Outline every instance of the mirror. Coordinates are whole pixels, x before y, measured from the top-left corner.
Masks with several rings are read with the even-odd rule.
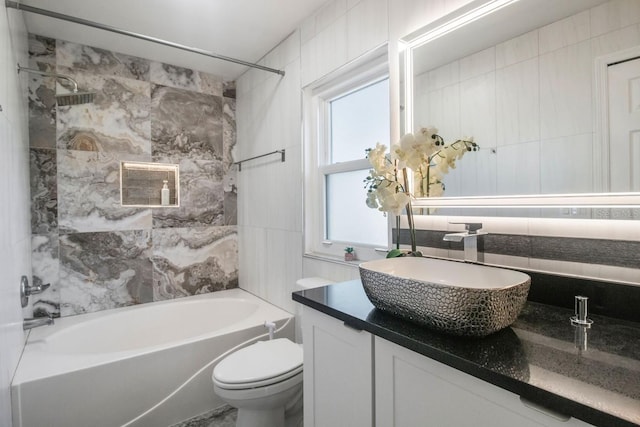
[[[401,101],[405,133],[418,131],[421,127],[434,126],[448,143],[470,135],[482,149],[464,156],[444,178],[445,197],[418,200],[415,206],[438,207],[436,213],[493,216],[537,216],[571,218],[640,218],[640,119],[624,135],[637,135],[631,142],[611,134],[608,120],[613,87],[609,64],[640,56],[640,48],[603,43],[591,31],[592,9],[605,0],[475,0],[455,12],[404,38],[401,56]],[[636,90],[640,99],[640,82]]]

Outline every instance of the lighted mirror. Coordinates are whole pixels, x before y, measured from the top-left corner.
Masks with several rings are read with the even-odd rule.
[[[443,179],[445,190],[444,197],[422,198],[415,206],[439,206],[433,213],[451,215],[513,216],[517,215],[574,218],[640,218],[640,63],[640,42],[611,42],[604,27],[598,35],[592,24],[602,0],[478,0],[404,38],[401,53],[401,101],[404,132],[417,132],[421,127],[435,126],[446,142],[471,135],[481,150],[465,155]]]
[[[120,178],[121,176],[121,205],[126,206],[153,207],[179,207],[179,166],[175,164],[151,163],[129,162],[121,162]]]

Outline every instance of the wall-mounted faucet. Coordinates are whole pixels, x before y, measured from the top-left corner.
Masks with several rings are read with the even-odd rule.
[[[489,233],[477,231],[483,227],[483,223],[459,223],[453,222],[452,224],[464,224],[466,232],[452,233],[445,234],[443,240],[457,242],[463,241],[464,249],[464,258],[465,262],[471,262],[475,263],[484,261],[484,255],[482,252],[479,259],[478,255],[478,236],[487,234]]]
[[[21,304],[22,308],[27,307],[29,296],[40,293],[47,289],[51,284],[41,284],[33,286],[30,286],[27,276],[22,275],[20,285]],[[54,322],[53,318],[51,316],[47,317],[29,318],[23,320],[23,330],[31,329],[35,327],[47,325],[52,325]]]
[[[41,326],[49,325],[53,325],[54,323],[53,317],[48,317],[28,318],[23,320],[23,330],[26,330]]]
[[[40,293],[50,287],[50,284],[42,284],[30,286],[27,276],[22,275],[20,283],[20,288],[21,304],[22,308],[27,307],[28,303],[29,296]]]

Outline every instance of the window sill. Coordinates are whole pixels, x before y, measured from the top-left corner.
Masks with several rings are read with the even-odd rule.
[[[346,261],[342,258],[329,255],[314,253],[304,253],[303,258],[311,259],[319,261],[327,262],[357,268],[359,264],[367,260],[356,259],[352,261]]]
[[[379,256],[375,256],[371,258],[367,257],[363,259],[358,258],[352,261],[345,261],[343,257],[339,257],[315,252],[307,252],[303,254],[303,258],[311,259],[321,261],[347,266],[356,267],[363,262],[370,261],[378,259],[382,259],[386,257],[386,252],[380,252]]]

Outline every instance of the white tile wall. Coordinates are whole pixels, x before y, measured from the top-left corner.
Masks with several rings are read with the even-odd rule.
[[[539,101],[539,78],[538,59],[534,58],[499,69],[496,73],[496,90],[497,146],[516,144],[529,141],[537,140],[540,134],[539,127],[540,106]],[[480,145],[483,141],[477,140]]]
[[[349,61],[357,58],[373,46],[380,45],[387,41],[388,37],[388,23],[387,14],[388,0],[362,0],[347,12],[347,60]]]
[[[300,89],[342,66],[385,41],[391,43],[466,4],[470,0],[333,0],[303,22],[298,32],[270,53],[263,61],[273,66],[280,61],[286,62],[287,74],[284,78],[270,76],[258,71],[248,71],[238,82],[238,157],[244,157],[283,147],[287,147],[287,165],[273,163],[241,171],[238,179],[241,286],[287,309],[291,309],[289,292],[298,275],[326,277],[335,280],[346,280],[358,277],[354,266],[302,257],[302,158],[304,151],[301,138]],[[640,43],[640,3],[636,0],[612,0],[605,4],[465,58],[424,78],[419,84],[429,95],[417,101],[430,104],[427,115],[418,121],[436,125],[450,138],[463,131],[472,133],[483,147],[498,146],[497,154],[483,156],[484,163],[497,162],[499,174],[514,182],[522,179],[522,167],[539,171],[540,162],[558,152],[558,163],[574,145],[588,146],[592,137],[591,61],[594,56]],[[592,227],[575,220],[483,218],[486,228],[494,232],[530,233],[568,235],[578,234],[603,238],[626,238],[622,227],[602,225]],[[490,258],[487,262],[524,268],[538,268],[542,264],[525,259],[504,256]],[[420,217],[416,220],[426,228],[446,230],[449,217]],[[541,186],[550,187],[555,176],[551,173],[523,184],[536,194]],[[457,111],[471,130],[460,129],[461,117],[444,124],[437,111]],[[461,179],[484,178],[486,187],[496,180],[477,169],[462,172]],[[569,274],[575,267],[553,262],[544,264],[549,270]],[[589,163],[588,152],[577,154],[571,153],[572,162]],[[577,58],[585,68],[569,66],[568,57]],[[480,81],[495,85],[495,93],[480,87]],[[596,267],[596,274],[614,274],[611,269]],[[551,76],[552,83],[541,89],[540,80]],[[433,255],[458,256],[448,251],[435,250]],[[508,147],[525,142],[521,151]],[[509,193],[509,188],[499,187],[498,191]],[[568,95],[558,96],[567,86]],[[633,239],[640,240],[637,229]]]
[[[464,58],[460,59],[460,80],[464,81],[473,77],[488,73],[496,69],[496,47],[491,47],[489,48]]]
[[[594,37],[609,33],[630,25],[637,24],[640,16],[640,3],[636,0],[613,0],[591,9],[591,35]]]
[[[496,47],[496,64],[497,68],[501,68],[521,62],[538,56],[538,29],[517,37],[499,44]]]
[[[587,40],[590,38],[591,31],[590,26],[590,18],[591,12],[588,10],[543,27],[539,31],[539,47],[540,55],[551,51]]]
[[[540,56],[540,124],[541,138],[545,139],[580,134],[593,131],[591,79],[593,72],[593,67],[591,59],[591,41],[585,41],[562,48]]]
[[[590,133],[540,141],[540,162],[544,170],[540,177],[541,192],[545,194],[562,193],[580,193],[591,192],[594,184],[592,180],[594,174],[583,172],[593,170],[593,150],[592,141],[594,136]],[[563,183],[560,189],[557,183]]]
[[[10,382],[17,364],[24,340],[22,325],[23,312],[20,305],[19,290],[20,276],[25,275],[31,278],[30,254],[31,250],[30,236],[29,167],[26,95],[25,80],[18,77],[15,66],[17,62],[27,64],[27,37],[22,14],[12,10],[0,8],[0,107],[0,181],[0,270],[2,274],[0,278],[0,426],[11,426]],[[30,315],[28,307],[24,312]]]

